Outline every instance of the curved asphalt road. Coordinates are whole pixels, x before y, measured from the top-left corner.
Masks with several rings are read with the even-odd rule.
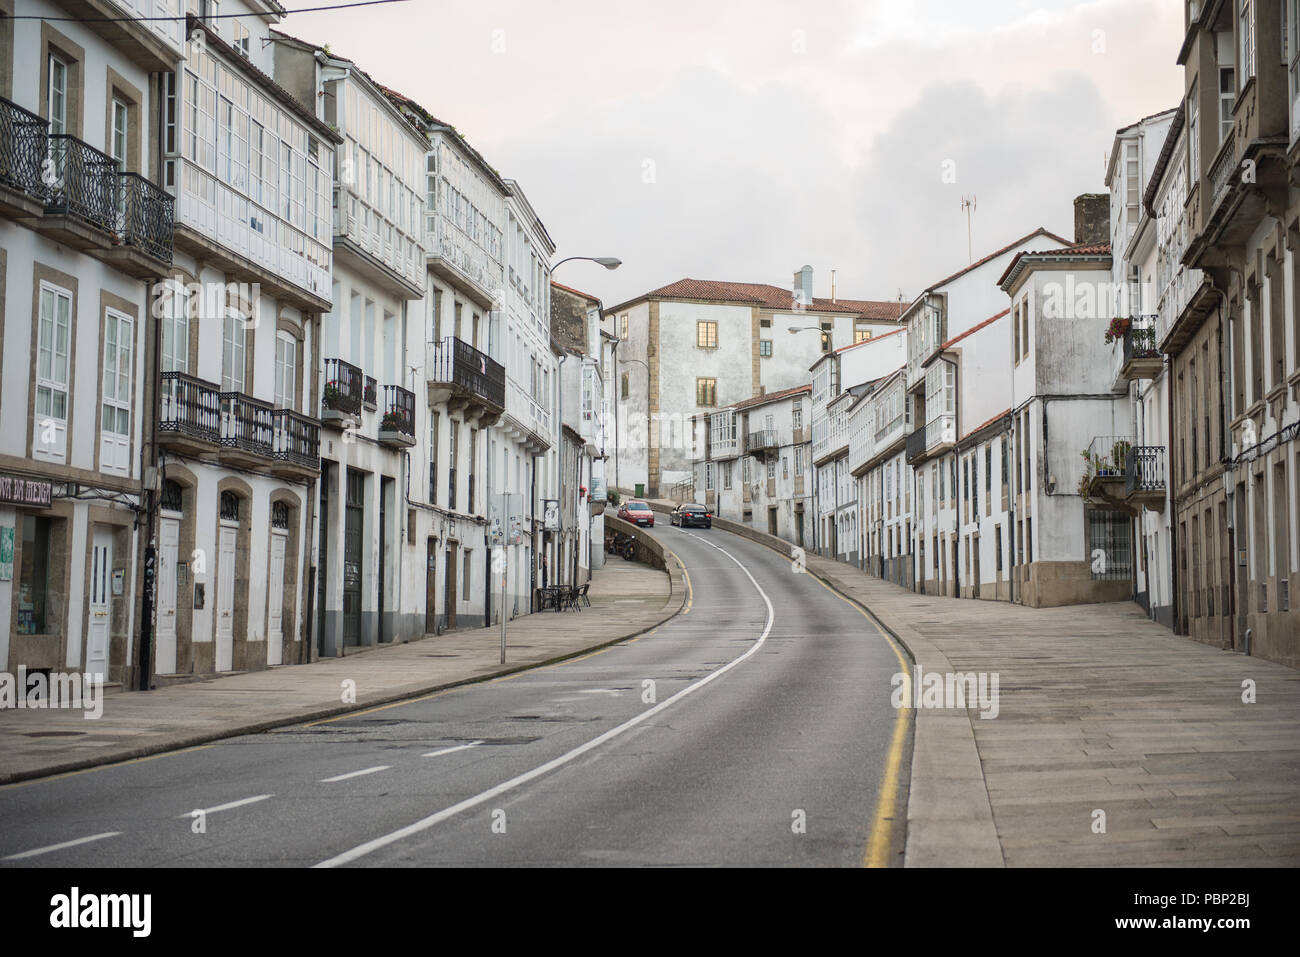
[[[718,530],[681,530],[664,525],[654,531],[685,562],[693,591],[690,608],[649,635],[570,662],[344,717],[109,767],[0,788],[0,866],[15,866],[848,865],[901,863],[911,724],[890,706],[891,677],[903,667],[897,650],[860,611],[763,546]]]

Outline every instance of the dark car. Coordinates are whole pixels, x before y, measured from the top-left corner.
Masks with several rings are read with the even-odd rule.
[[[639,501],[629,501],[622,505],[618,511],[617,516],[621,519],[640,526],[653,527],[654,523],[654,513],[646,502]]]
[[[670,515],[670,524],[682,527],[698,527],[711,528],[712,513],[704,506],[697,504],[683,504],[676,507]]]

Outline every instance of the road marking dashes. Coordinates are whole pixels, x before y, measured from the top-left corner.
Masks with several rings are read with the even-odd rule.
[[[6,856],[2,860],[16,860],[29,858],[64,849],[85,844],[120,835],[123,832],[106,832],[35,849]]]
[[[332,783],[359,777],[375,773],[389,769],[392,766],[377,766],[370,768],[351,772],[324,779],[319,783]]]
[[[456,752],[473,748],[484,743],[480,740],[471,743],[447,748],[424,754],[423,757],[435,757]]]
[[[270,794],[264,794],[243,799],[206,809],[198,809],[197,813],[205,816],[259,802],[274,797]],[[196,816],[196,811],[190,811],[177,816],[183,819],[188,819]]]

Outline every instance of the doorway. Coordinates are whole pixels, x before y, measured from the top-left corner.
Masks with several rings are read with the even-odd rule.
[[[361,603],[362,593],[362,553],[364,517],[364,474],[350,469],[346,473],[345,504],[343,600],[343,645],[358,645],[360,640]]]
[[[177,669],[177,566],[179,555],[180,522],[178,518],[161,517],[160,522],[160,532],[159,569],[157,583],[157,613],[155,674],[175,674]]]
[[[449,541],[445,556],[444,604],[447,630],[454,629],[457,624],[457,565],[458,543]]]
[[[108,671],[108,655],[111,603],[109,584],[112,559],[112,531],[96,525],[93,537],[91,564],[91,587],[89,609],[89,627],[87,640],[86,673],[100,676],[101,680],[106,679]]]
[[[222,521],[219,528],[218,553],[218,588],[216,618],[215,670],[219,672],[233,671],[233,636],[235,593],[235,561],[238,526],[237,522]]]
[[[425,634],[437,634],[436,599],[437,580],[436,575],[437,551],[437,540],[431,537],[427,541],[426,568],[426,601]]]
[[[268,629],[267,662],[268,666],[283,664],[283,622],[284,578],[287,532],[274,527],[271,534],[268,589]]]

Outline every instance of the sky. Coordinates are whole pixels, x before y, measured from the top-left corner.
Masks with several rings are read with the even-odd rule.
[[[829,296],[832,269],[839,298],[907,299],[981,255],[1041,226],[1071,238],[1075,195],[1104,190],[1105,161],[1116,129],[1181,101],[1184,74],[1175,61],[1183,35],[1182,0],[911,0],[710,0],[641,2],[573,0],[407,0],[387,5],[289,16],[281,28],[352,59],[378,81],[404,93],[456,128],[506,177],[517,180],[559,247],[556,256],[616,256],[625,264],[613,273],[585,261],[562,265],[553,278],[601,297],[607,307],[685,277],[790,286],[793,272],[806,263],[815,269],[815,295]]]

